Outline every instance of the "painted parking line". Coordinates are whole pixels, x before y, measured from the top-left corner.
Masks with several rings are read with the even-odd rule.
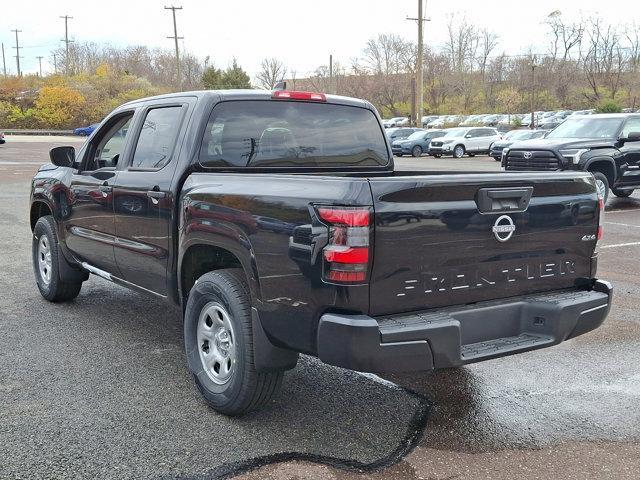
[[[623,213],[631,212],[640,211],[640,208],[635,208],[637,209],[630,209],[610,210],[605,210],[605,214],[608,215],[608,214]]]
[[[606,226],[607,225],[614,225],[619,226],[636,228],[640,228],[640,225],[636,225],[623,223],[613,222],[604,222]]]
[[[615,248],[625,247],[636,246],[640,245],[640,242],[632,242],[628,243],[623,243],[619,244],[605,245],[598,248],[602,249],[606,249]]]

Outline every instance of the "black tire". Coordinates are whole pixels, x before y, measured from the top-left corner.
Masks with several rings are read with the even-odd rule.
[[[215,410],[228,416],[239,416],[259,408],[270,402],[280,388],[283,377],[283,370],[260,373],[255,370],[250,296],[244,273],[241,269],[225,269],[207,273],[200,277],[190,292],[184,316],[184,330],[185,346],[189,367],[193,374],[197,386],[207,403]],[[225,309],[232,328],[230,337],[233,343],[233,374],[223,383],[217,383],[205,369],[201,356],[201,350],[208,353],[209,343],[199,345],[198,336],[198,327],[201,317],[212,306]]]
[[[501,161],[501,157],[493,156],[495,157],[493,157],[496,162],[500,162]]]
[[[36,283],[41,294],[45,299],[51,302],[62,302],[69,301],[77,297],[81,290],[82,282],[66,282],[61,279],[59,268],[59,247],[55,223],[52,216],[43,216],[37,222],[34,228],[32,244],[32,258]],[[46,255],[39,248],[42,241],[48,247],[48,267],[46,264],[41,268],[40,260],[45,261]],[[46,275],[43,271],[49,272]]]
[[[607,178],[603,173],[599,172],[595,171],[597,172],[591,172],[594,176],[596,180],[597,183],[601,181],[604,185],[604,191],[603,193],[605,205],[608,199],[610,186]]]
[[[396,153],[395,156],[397,157],[401,157],[404,155],[401,153]]]
[[[421,157],[423,153],[423,150],[421,146],[417,145],[413,147],[412,152],[411,152],[413,157]]]
[[[468,153],[467,155],[470,157],[475,157],[475,154],[473,153]]]
[[[434,154],[433,157],[436,158],[441,158],[442,155],[440,154]]]
[[[456,145],[453,150],[453,157],[456,158],[461,158],[464,156],[465,152],[466,151],[464,146],[462,145]]]
[[[627,198],[632,195],[634,190],[632,189],[628,190],[624,190],[612,189],[611,190],[616,197],[623,198]]]

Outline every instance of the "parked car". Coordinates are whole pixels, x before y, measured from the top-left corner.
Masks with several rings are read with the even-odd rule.
[[[541,171],[574,170],[591,172],[595,177],[598,190],[606,202],[610,189],[617,197],[629,197],[636,188],[640,188],[640,114],[592,114],[585,115],[569,116],[565,122],[550,132],[542,139],[514,143],[503,153],[503,167],[508,171]]]
[[[390,128],[385,130],[386,135],[391,143],[397,140],[402,140],[407,138],[414,133],[418,131],[422,131],[424,130],[419,128],[413,127],[404,127],[400,128]]]
[[[427,116],[423,116],[422,119],[422,126],[425,128],[427,128],[429,123],[439,118],[438,117],[437,115],[429,115]]]
[[[442,136],[445,132],[444,130],[429,130],[425,131],[417,131],[404,140],[395,140],[392,144],[392,150],[394,155],[400,157],[404,155],[411,155],[414,157],[420,157],[423,153],[427,153],[429,149],[429,144],[432,139]]]
[[[384,128],[389,128],[400,127],[409,125],[409,118],[405,117],[395,117],[388,120],[384,120],[383,123]]]
[[[492,143],[503,138],[495,128],[476,127],[474,128],[462,128],[458,127],[450,130],[443,136],[432,140],[429,146],[429,154],[437,158],[446,155],[453,155],[454,158],[462,158],[465,154],[472,156],[489,152]]]
[[[513,130],[506,133],[503,139],[496,141],[491,145],[489,155],[493,157],[497,161],[501,161],[502,157],[502,153],[504,149],[510,147],[513,143],[517,141],[541,138],[549,131],[545,130]]]
[[[6,143],[5,136],[6,135],[2,132],[0,132],[0,144],[2,144]]]
[[[430,129],[439,128],[443,128],[445,123],[445,116],[440,116],[428,123],[427,128]]]
[[[99,123],[95,123],[85,127],[76,128],[73,133],[75,134],[73,135],[85,136],[89,136],[99,125]]]
[[[227,415],[240,415],[271,402],[280,386],[285,371],[295,367],[300,351],[325,363],[363,372],[425,371],[458,366],[555,345],[599,327],[611,309],[611,285],[594,277],[594,255],[602,213],[593,176],[579,171],[568,174],[450,173],[394,172],[392,153],[374,108],[365,101],[310,92],[231,90],[178,93],[133,101],[115,109],[77,152],[70,146],[51,149],[51,164],[41,167],[31,182],[30,223],[35,280],[42,297],[53,302],[69,301],[79,295],[90,274],[149,295],[152,301],[170,301],[181,311],[187,366],[208,405]],[[118,197],[136,194],[147,208],[115,211]],[[104,158],[100,147],[130,124],[123,143]],[[102,322],[109,322],[109,302],[84,312]],[[150,329],[143,348],[153,349],[153,321],[135,327]],[[95,203],[87,191],[96,191],[107,200]],[[547,220],[550,211],[557,226],[551,236]],[[62,315],[59,305],[41,315]],[[142,389],[136,395],[156,395],[155,391]]]

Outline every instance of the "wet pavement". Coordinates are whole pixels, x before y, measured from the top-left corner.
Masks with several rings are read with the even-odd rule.
[[[615,302],[607,322],[596,331],[552,348],[430,374],[393,376],[381,379],[332,368],[304,356],[298,368],[286,375],[283,393],[265,410],[234,421],[214,413],[203,404],[185,368],[179,314],[160,302],[91,278],[76,301],[68,305],[51,305],[41,299],[33,282],[30,262],[28,216],[28,181],[34,170],[45,161],[51,140],[16,142],[11,139],[0,150],[0,299],[0,478],[175,478],[228,478],[238,474],[244,479],[347,478],[409,479],[430,478],[639,478],[640,460],[640,320],[637,306],[640,295],[640,195],[608,202],[598,275],[615,283]],[[497,169],[500,165],[488,158],[457,159],[399,159],[402,169]]]

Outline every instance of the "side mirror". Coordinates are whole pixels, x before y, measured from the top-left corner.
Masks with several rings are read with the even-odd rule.
[[[628,136],[620,139],[621,143],[631,142],[635,142],[640,141],[640,132],[635,131],[637,132],[631,132],[627,135]]]
[[[75,160],[75,148],[71,146],[61,146],[52,148],[49,153],[51,163],[57,166],[66,167],[73,167]]]

